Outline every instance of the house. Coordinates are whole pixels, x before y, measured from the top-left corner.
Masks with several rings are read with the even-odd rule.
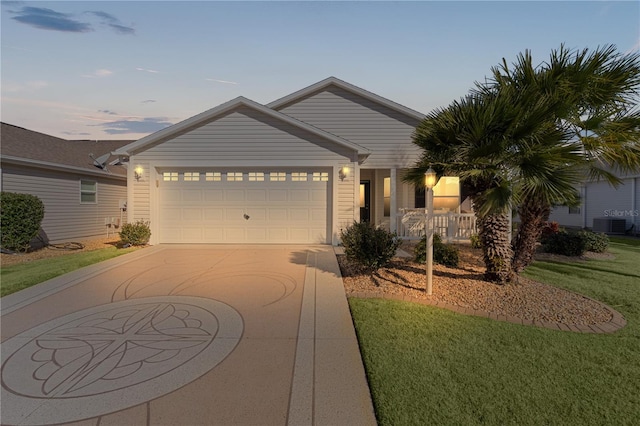
[[[412,132],[425,115],[334,77],[331,77],[265,105],[239,97],[116,150],[113,154],[129,158],[128,179],[128,221],[149,221],[152,233],[151,244],[166,243],[304,243],[337,244],[341,230],[356,220],[366,220],[394,231],[400,222],[400,208],[415,208],[416,196],[414,186],[401,181],[404,171],[415,164],[422,152],[412,141]]]
[[[98,236],[106,236],[108,232],[116,232],[125,218],[124,209],[127,197],[126,167],[107,163],[112,158],[110,152],[132,141],[73,141],[61,139],[1,122],[0,137],[0,187],[2,191],[31,194],[40,198],[44,203],[45,213],[39,237],[44,242],[55,243],[66,242]]]
[[[549,220],[557,222],[562,226],[572,228],[589,228],[599,232],[605,232],[613,234],[622,234],[627,233],[640,234],[640,174],[626,174],[619,176],[622,181],[621,185],[614,187],[604,181],[592,181],[586,182],[580,187],[581,205],[576,207],[568,207],[562,206],[556,207],[552,210]]]

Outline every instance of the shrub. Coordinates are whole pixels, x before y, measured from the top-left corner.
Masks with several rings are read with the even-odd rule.
[[[482,247],[482,242],[479,235],[477,234],[472,234],[470,237],[471,248],[476,249],[481,249]]]
[[[119,234],[120,234],[121,242],[124,244],[128,244],[136,246],[142,245],[146,245],[149,241],[151,235],[151,231],[149,226],[149,222],[139,220],[134,223],[128,223],[123,226]]]
[[[30,246],[29,244],[32,239],[37,236],[44,216],[44,204],[39,198],[33,195],[7,192],[0,192],[0,217],[1,225],[0,244],[2,248],[17,251],[27,251]]]
[[[568,256],[581,256],[586,250],[587,245],[585,239],[578,233],[571,233],[564,231],[559,232],[548,236],[543,240],[543,250],[548,253],[558,254]]]
[[[561,231],[558,222],[546,222],[542,230],[540,237],[540,242],[544,242],[546,238],[556,234]]]
[[[341,239],[344,249],[346,257],[351,261],[371,271],[375,271],[378,269],[387,265],[395,254],[400,243],[395,233],[391,233],[383,229],[377,228],[373,225],[367,222],[354,222],[354,223],[345,230],[341,230]]]
[[[433,241],[433,258],[434,262],[440,264],[451,267],[457,267],[459,262],[459,253],[458,249],[451,245],[445,244],[442,242],[441,238],[438,234],[434,234]],[[414,250],[415,261],[419,263],[424,263],[426,258],[426,237],[423,237],[417,245]]]
[[[589,231],[582,231],[578,233],[585,241],[586,247],[586,251],[589,251],[598,253],[602,253],[606,251],[608,247],[609,243],[609,239],[607,235],[603,233],[596,233]]]

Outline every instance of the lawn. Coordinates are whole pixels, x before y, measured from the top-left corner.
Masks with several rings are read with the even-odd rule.
[[[113,247],[108,248],[72,254],[51,258],[36,260],[30,262],[18,264],[0,268],[0,297],[5,296],[63,274],[73,271],[82,267],[103,261],[136,250],[136,248],[120,249]]]
[[[640,244],[635,240],[612,239],[610,251],[615,254],[616,259],[575,263],[537,262],[526,271],[529,277],[587,295],[615,307],[628,320],[628,325],[617,333],[605,335],[570,333],[524,326],[464,315],[433,307],[403,302],[374,299],[349,299],[378,419],[380,425],[468,425],[479,424],[502,425],[570,425],[637,424],[640,417],[640,256]]]

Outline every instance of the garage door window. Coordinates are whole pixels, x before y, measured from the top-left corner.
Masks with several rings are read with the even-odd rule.
[[[200,179],[200,173],[198,172],[185,172],[184,175],[184,181],[199,181]]]
[[[264,181],[264,173],[262,172],[250,172],[248,176],[248,180],[251,181]]]
[[[270,175],[270,181],[286,181],[286,173],[284,172],[271,172]]]
[[[305,172],[292,172],[292,181],[299,181],[297,182],[307,181],[307,175],[309,175]]]
[[[205,179],[207,181],[221,181],[221,173],[219,172],[206,172]]]
[[[176,172],[163,172],[163,180],[166,181],[178,181],[178,173]]]
[[[227,175],[227,181],[243,181],[243,173],[241,172],[228,172]]]
[[[328,172],[314,172],[312,177],[313,181],[328,181]]]

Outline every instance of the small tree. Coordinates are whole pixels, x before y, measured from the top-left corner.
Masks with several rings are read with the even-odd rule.
[[[400,242],[397,238],[396,234],[376,227],[370,223],[366,222],[354,222],[354,223],[346,229],[341,232],[341,239],[347,259],[373,272],[387,265],[395,254]]]
[[[38,197],[28,194],[5,192],[0,192],[1,247],[3,248],[15,251],[27,251],[30,247],[30,241],[37,236],[44,216],[44,204]]]

